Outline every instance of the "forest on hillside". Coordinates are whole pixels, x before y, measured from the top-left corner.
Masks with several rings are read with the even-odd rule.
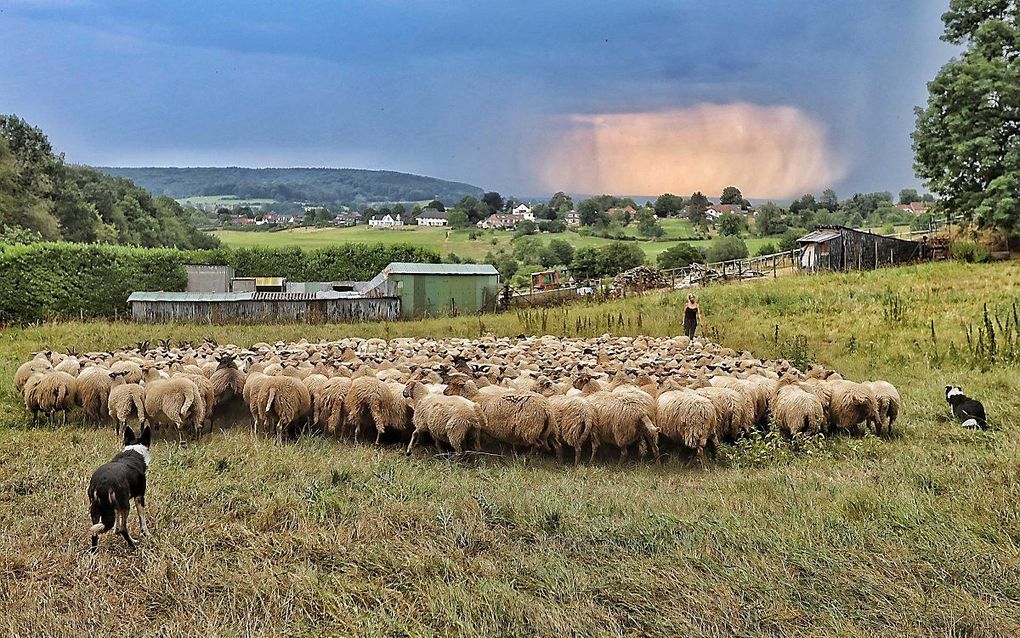
[[[117,244],[149,247],[210,248],[218,245],[217,239],[198,230],[192,219],[192,212],[168,196],[155,197],[126,178],[107,175],[90,167],[66,163],[62,155],[55,152],[43,131],[15,115],[0,115],[0,239],[22,243],[38,240]]]
[[[284,202],[307,202],[312,204],[357,206],[378,202],[408,202],[433,200],[456,201],[466,196],[482,197],[482,189],[466,184],[399,172],[341,168],[313,168],[161,167],[135,168],[101,167],[108,174],[130,179],[155,195],[167,195],[177,198],[196,196],[229,195],[244,199],[273,199]]]

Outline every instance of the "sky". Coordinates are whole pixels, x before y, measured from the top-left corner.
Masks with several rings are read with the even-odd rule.
[[[113,166],[323,166],[397,170],[449,179],[522,196],[557,192],[651,195],[700,191],[717,196],[725,184],[739,185],[747,197],[785,199],[831,187],[840,195],[920,186],[912,170],[913,108],[926,101],[926,84],[955,51],[939,40],[946,0],[630,0],[610,3],[593,0],[488,2],[484,0],[184,1],[0,0],[0,113],[15,113],[43,129],[71,162]]]

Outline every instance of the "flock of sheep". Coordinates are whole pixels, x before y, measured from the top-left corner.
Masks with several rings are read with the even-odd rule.
[[[280,439],[311,429],[357,440],[374,432],[376,444],[397,439],[407,443],[408,453],[427,436],[439,451],[449,447],[459,456],[467,449],[512,448],[552,452],[559,457],[572,450],[575,463],[606,445],[625,459],[631,449],[659,460],[661,444],[693,452],[704,467],[704,451],[722,441],[733,441],[757,428],[776,427],[787,435],[838,432],[859,435],[871,426],[878,435],[890,432],[902,404],[895,388],[885,381],[855,383],[819,366],[800,371],[788,362],[763,360],[699,339],[607,336],[591,339],[544,337],[456,339],[345,339],[327,342],[257,343],[249,348],[217,344],[209,338],[199,345],[143,342],[116,352],[72,353],[41,352],[16,370],[15,385],[37,425],[42,414],[52,422],[79,408],[85,420],[97,424],[112,420],[118,432],[130,419],[176,430],[182,444],[186,434],[198,438],[213,426],[250,420],[256,436],[261,428]]]

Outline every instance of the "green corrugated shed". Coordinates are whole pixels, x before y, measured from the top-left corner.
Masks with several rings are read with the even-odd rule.
[[[398,283],[402,318],[410,318],[428,315],[472,314],[484,309],[493,308],[499,292],[499,273],[492,265],[452,264],[419,264],[395,262],[384,268],[383,273],[387,279]]]

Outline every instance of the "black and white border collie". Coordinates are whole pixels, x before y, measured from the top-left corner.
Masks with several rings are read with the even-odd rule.
[[[946,399],[951,408],[952,416],[958,420],[963,427],[986,429],[987,424],[984,406],[977,400],[967,397],[959,386],[946,386]]]
[[[108,463],[98,468],[92,475],[87,492],[90,516],[93,524],[90,529],[91,535],[91,550],[95,551],[98,546],[99,535],[114,529],[124,538],[131,549],[135,549],[135,543],[128,531],[128,516],[132,499],[134,502],[142,534],[149,535],[145,509],[146,472],[150,462],[151,430],[146,425],[137,438],[131,428],[126,426],[124,433],[124,449]]]

